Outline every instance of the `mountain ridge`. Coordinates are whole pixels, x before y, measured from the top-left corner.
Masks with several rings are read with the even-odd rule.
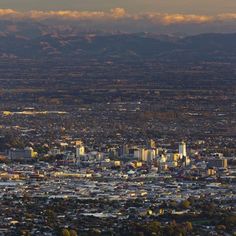
[[[44,59],[53,59],[57,58],[62,59],[74,58],[85,59],[123,59],[127,60],[140,59],[175,60],[183,59],[200,60],[235,60],[236,56],[236,33],[213,33],[190,36],[182,36],[157,34],[141,32],[139,33],[127,33],[119,32],[115,33],[103,32],[81,32],[72,27],[50,27],[39,23],[35,24],[27,23],[12,23],[0,22],[0,57],[3,58]]]

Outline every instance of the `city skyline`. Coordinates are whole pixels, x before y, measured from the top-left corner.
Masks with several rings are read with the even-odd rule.
[[[221,236],[236,235],[236,58],[236,0],[52,0],[0,0],[0,152],[0,235],[19,236],[162,236]]]

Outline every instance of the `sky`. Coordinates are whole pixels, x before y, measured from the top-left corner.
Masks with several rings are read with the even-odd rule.
[[[0,19],[23,19],[41,21],[49,20],[62,21],[86,22],[87,26],[99,27],[99,29],[108,29],[124,30],[128,31],[135,28],[135,31],[157,31],[166,28],[170,29],[169,25],[183,25],[186,31],[193,31],[197,28],[196,32],[209,32],[213,31],[220,32],[236,32],[236,0],[0,0]],[[171,31],[176,30],[173,26]]]
[[[172,13],[195,14],[204,14],[209,15],[222,13],[229,12],[236,12],[236,0],[0,0],[0,8],[8,8],[17,10],[22,11],[37,10],[41,10],[45,11],[50,10],[67,10],[90,11],[107,11],[110,9],[120,7],[118,8],[123,8],[127,11],[131,13],[141,13],[146,12],[155,11],[163,13]]]

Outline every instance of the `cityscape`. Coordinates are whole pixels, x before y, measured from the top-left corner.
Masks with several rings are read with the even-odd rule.
[[[2,153],[0,177],[2,214],[1,221],[1,234],[50,235],[69,233],[73,235],[132,235],[141,234],[148,235],[154,232],[158,235],[216,235],[216,233],[233,232],[235,226],[234,222],[236,173],[235,160],[234,155],[225,156],[218,152],[211,153],[205,147],[204,139],[189,143],[183,141],[171,143],[164,139],[150,140],[137,144],[126,143],[122,145],[114,145],[110,144],[99,146],[88,145],[80,140],[67,137],[51,145],[44,144],[38,153],[32,147],[16,148],[10,148],[6,154]],[[32,110],[25,114],[31,116]],[[6,116],[13,115],[5,112]],[[61,115],[61,113],[52,114]]]
[[[236,236],[236,0],[220,1],[202,0],[185,2],[181,0],[136,0],[116,1],[110,0],[90,1],[76,0],[66,1],[0,0],[0,210],[0,236],[211,236]]]

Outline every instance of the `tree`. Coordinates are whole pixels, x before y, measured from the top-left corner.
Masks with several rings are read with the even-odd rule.
[[[184,200],[181,204],[181,205],[184,209],[188,209],[190,206],[190,202],[188,200]]]
[[[225,219],[225,224],[229,227],[231,227],[232,225],[232,227],[236,225],[236,215],[229,215],[231,216],[227,216]]]
[[[74,230],[70,230],[70,236],[78,236],[77,232]]]
[[[188,221],[185,223],[185,225],[187,232],[191,232],[193,229],[192,223]]]
[[[70,233],[71,232],[67,229],[63,229],[61,235],[64,236],[71,236]]]
[[[216,229],[221,231],[222,229],[223,231],[226,230],[226,226],[221,224],[219,225],[218,226],[217,224]]]
[[[173,200],[169,203],[171,208],[176,208],[177,206],[177,202]]]
[[[46,215],[48,223],[51,225],[53,225],[55,223],[56,219],[56,213],[51,209],[47,209],[46,211]]]
[[[154,222],[150,222],[148,226],[148,231],[151,231],[149,232],[154,233],[158,235],[159,234],[161,229],[161,225],[160,222],[156,221],[152,221]]]

